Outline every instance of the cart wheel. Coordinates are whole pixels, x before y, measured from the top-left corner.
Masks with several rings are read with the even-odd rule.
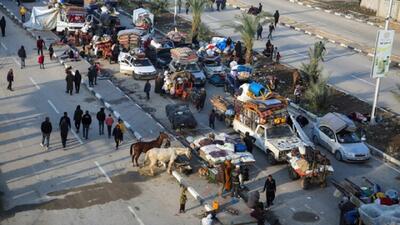
[[[275,165],[277,162],[275,158],[275,156],[273,152],[269,151],[268,152],[267,158],[268,162],[272,165]]]
[[[231,127],[232,125],[231,119],[229,117],[225,117],[225,121],[224,119],[226,127]]]
[[[291,166],[288,166],[288,170],[289,178],[292,180],[296,180],[300,178],[300,176],[295,172]]]
[[[304,177],[301,181],[301,185],[304,191],[305,190],[306,190],[310,188],[310,179],[306,177]]]

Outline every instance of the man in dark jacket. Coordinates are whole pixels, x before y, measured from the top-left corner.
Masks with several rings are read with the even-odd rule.
[[[239,179],[240,169],[239,165],[237,165],[232,173],[232,189],[231,196],[235,198],[237,198],[239,197],[240,183]]]
[[[60,132],[62,144],[64,149],[66,147],[66,143],[69,129],[71,128],[71,124],[70,119],[65,111],[63,117],[60,118],[59,125]]]
[[[25,67],[26,52],[23,45],[22,45],[20,49],[18,51],[18,55],[20,59],[21,65],[21,69]]]
[[[200,93],[199,102],[199,106],[197,108],[198,111],[201,111],[204,107],[204,106],[206,99],[206,90],[203,88],[202,88]]]
[[[71,96],[73,91],[73,86],[75,78],[71,71],[69,70],[67,70],[67,74],[65,79],[66,81],[66,93],[69,93]]]
[[[275,29],[275,28],[272,22],[271,22],[269,26],[269,33],[267,38],[271,40],[272,40],[272,33]]]
[[[11,69],[10,69],[7,74],[7,80],[8,84],[7,89],[11,91],[13,91],[12,87],[12,83],[14,80],[13,70]]]
[[[74,123],[76,130],[77,133],[79,133],[81,121],[82,119],[83,112],[80,107],[80,105],[78,105],[75,110],[73,120],[74,118]]]
[[[239,40],[235,45],[234,50],[235,48],[235,53],[237,58],[242,58],[242,48],[241,43]]]
[[[99,135],[103,135],[104,133],[104,124],[106,117],[106,115],[104,111],[104,108],[101,108],[99,112],[98,112],[96,116],[99,123]]]
[[[216,114],[214,108],[209,115],[209,127],[213,129],[215,128],[215,122]]]
[[[261,24],[262,23],[258,23],[257,28],[257,40],[262,39],[262,34],[263,28]]]
[[[4,16],[2,16],[2,18],[0,20],[0,27],[3,38],[5,35],[6,21]]]
[[[253,143],[257,140],[254,137],[250,136],[249,132],[246,132],[245,134],[245,138],[244,136],[243,141],[245,144],[248,152],[252,153],[253,147]]]
[[[96,74],[95,68],[91,66],[90,68],[89,66],[88,73],[89,86],[92,87],[94,86],[95,72]]]
[[[144,88],[144,92],[146,93],[146,97],[148,101],[150,98],[151,85],[149,81],[150,80],[147,80],[145,85]]]
[[[278,10],[276,10],[276,11],[273,16],[274,16],[274,17],[275,29],[277,25],[278,24],[280,15]]]
[[[88,137],[88,133],[89,127],[92,121],[91,117],[88,111],[86,111],[82,118],[83,132],[83,136],[87,141]]]
[[[76,93],[79,93],[80,89],[80,88],[82,77],[78,69],[77,71],[76,69],[74,77],[75,89]]]
[[[50,135],[52,131],[52,125],[50,121],[49,122],[49,117],[46,117],[44,122],[42,122],[41,127],[42,137],[42,141],[40,145],[43,147],[44,147],[46,140],[46,150],[48,150],[49,146]]]
[[[271,207],[269,206],[273,205],[273,201],[275,197],[276,187],[276,183],[274,179],[273,180],[272,175],[268,175],[268,177],[265,182],[263,190],[263,192],[266,191],[266,208]]]
[[[38,35],[38,39],[36,45],[37,43],[37,51],[38,55],[43,55],[43,48],[45,45],[45,43],[43,39],[39,36]]]
[[[112,134],[114,137],[114,138],[116,145],[116,150],[118,149],[120,142],[121,144],[122,132],[119,124],[117,124],[114,128]]]

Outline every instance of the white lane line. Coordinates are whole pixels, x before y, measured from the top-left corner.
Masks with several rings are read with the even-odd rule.
[[[39,86],[31,76],[30,78],[31,82],[33,83],[38,90],[40,90],[40,87]]]
[[[112,183],[111,179],[110,178],[106,173],[105,171],[100,165],[97,161],[94,161],[94,162],[96,165],[106,178],[108,182],[108,183]]]
[[[363,79],[358,77],[354,75],[352,75],[350,76],[361,81],[372,86],[375,86],[375,84]]]
[[[157,124],[160,128],[164,128],[158,121]]]
[[[58,115],[59,113],[59,112],[53,103],[49,100],[48,101],[49,104]]]
[[[140,225],[145,225],[143,222],[138,216],[131,206],[128,206],[129,211],[133,214],[134,217]]]
[[[73,134],[80,144],[83,144],[83,142],[73,129],[71,129],[72,134]]]
[[[8,50],[8,49],[3,42],[0,42],[1,46],[6,50]]]

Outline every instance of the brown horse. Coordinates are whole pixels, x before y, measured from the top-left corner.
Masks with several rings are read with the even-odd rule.
[[[163,132],[160,132],[160,134],[157,139],[147,142],[138,141],[138,142],[132,144],[130,148],[130,154],[132,157],[132,163],[136,162],[136,165],[139,166],[138,161],[138,159],[141,153],[145,153],[149,150],[153,148],[160,148],[162,144],[165,139],[169,140],[169,135]]]

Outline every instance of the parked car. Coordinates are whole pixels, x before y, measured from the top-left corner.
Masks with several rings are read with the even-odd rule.
[[[174,47],[174,43],[173,42],[169,40],[159,41],[152,40],[149,47],[146,52],[147,55],[154,65],[158,68],[164,69],[168,68],[168,66],[172,59],[170,51]]]
[[[181,128],[179,129],[186,128],[195,128],[197,125],[197,123],[188,105],[189,104],[185,104],[181,103],[182,104],[170,104],[166,106],[166,113],[168,118],[172,125],[172,128],[174,129]]]
[[[224,86],[225,82],[226,75],[229,71],[229,70],[226,66],[221,63],[219,55],[215,57],[211,57],[203,58],[201,61],[202,67],[207,79],[208,79],[210,83],[216,86]]]
[[[359,137],[356,133],[356,127],[353,121],[344,115],[337,113],[329,113],[324,116],[318,119],[315,127],[313,131],[313,140],[315,144],[320,144],[334,154],[336,159],[340,161],[366,161],[371,157],[370,152],[367,146],[362,142],[365,141],[365,137]]]
[[[121,52],[118,57],[118,61],[120,65],[120,72],[123,73],[131,75],[136,79],[153,79],[157,75],[157,71],[156,70],[148,58],[142,57],[136,57],[130,54],[131,53]]]
[[[202,87],[205,86],[206,82],[206,77],[203,72],[200,68],[198,64],[199,63],[193,63],[183,64],[177,63],[172,60],[169,65],[169,69],[173,72],[177,71],[178,70],[182,70],[190,72],[193,75],[194,79],[194,86],[198,87]]]

